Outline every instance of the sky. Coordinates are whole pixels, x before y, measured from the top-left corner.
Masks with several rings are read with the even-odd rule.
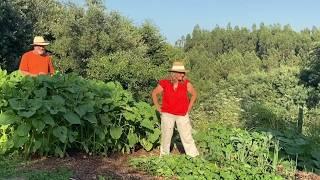
[[[225,27],[229,22],[233,27],[235,26],[251,28],[253,24],[260,25],[261,22],[267,25],[278,24],[285,25],[289,24],[294,30],[299,31],[305,28],[311,29],[313,26],[320,27],[320,12],[319,14],[320,1],[316,0],[103,0],[107,11],[118,11],[122,15],[128,18],[136,25],[140,25],[147,20],[152,22],[159,30],[166,40],[172,44],[182,36],[192,32],[194,26],[198,24],[202,29],[211,30],[216,26]],[[83,6],[86,0],[70,0]]]

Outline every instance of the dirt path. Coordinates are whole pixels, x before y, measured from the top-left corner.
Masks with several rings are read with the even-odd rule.
[[[156,150],[148,152],[141,150],[128,155],[129,154],[115,154],[109,157],[95,156],[88,156],[84,154],[77,154],[70,157],[62,158],[58,158],[54,157],[35,159],[30,162],[24,169],[30,169],[53,170],[59,168],[66,168],[72,170],[73,173],[72,180],[93,180],[98,179],[98,175],[105,177],[105,179],[126,179],[141,180],[139,179],[148,180],[161,180],[165,178],[150,176],[143,172],[134,169],[128,166],[128,162],[130,157],[148,156],[154,155],[156,156],[160,153]],[[320,180],[320,176],[316,175],[316,174],[299,171],[294,175],[297,180]],[[174,153],[178,153],[178,151]]]
[[[129,155],[125,154],[115,154],[109,157],[97,156],[90,156],[82,154],[77,154],[70,157],[62,158],[50,157],[46,158],[34,159],[23,168],[26,169],[30,169],[53,170],[59,168],[66,168],[72,170],[73,174],[72,179],[77,180],[91,180],[98,179],[98,175],[105,177],[105,179],[144,179],[148,180],[155,179],[162,179],[164,178],[150,176],[143,172],[135,170],[128,165],[129,157],[136,157],[146,155],[158,155],[157,151],[150,152],[146,152],[141,150],[142,151],[135,152]]]

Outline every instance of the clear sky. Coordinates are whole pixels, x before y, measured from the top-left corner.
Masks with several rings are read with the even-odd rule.
[[[233,26],[237,25],[241,27],[246,27],[251,28],[254,23],[258,25],[262,22],[267,25],[278,23],[282,25],[290,24],[294,30],[299,31],[305,28],[320,27],[320,0],[103,0],[107,10],[114,10],[129,18],[134,24],[139,25],[146,20],[150,20],[153,24],[157,26],[163,36],[172,44],[182,36],[192,32],[194,25],[199,24],[201,28],[211,30],[217,25],[224,28],[229,22]],[[69,0],[80,4],[84,4],[85,0]]]

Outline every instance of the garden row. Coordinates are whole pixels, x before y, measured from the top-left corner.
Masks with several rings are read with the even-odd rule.
[[[56,155],[63,156],[70,151],[82,151],[88,153],[105,154],[116,151],[128,152],[137,147],[142,147],[147,150],[151,150],[153,146],[157,144],[160,134],[158,120],[155,109],[145,102],[136,102],[132,97],[131,93],[123,89],[119,83],[115,82],[104,83],[104,82],[92,80],[86,80],[78,76],[70,75],[57,74],[53,76],[23,77],[17,72],[9,74],[5,71],[0,71],[0,152],[3,154],[17,150],[22,152],[26,155],[34,154],[47,155]]]

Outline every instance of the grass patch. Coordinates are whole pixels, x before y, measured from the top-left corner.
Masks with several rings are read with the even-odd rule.
[[[72,177],[72,173],[70,170],[63,168],[57,169],[49,172],[48,170],[24,170],[21,168],[25,162],[22,158],[14,156],[0,156],[0,180],[9,179],[23,179],[42,180],[63,180],[68,179]]]

